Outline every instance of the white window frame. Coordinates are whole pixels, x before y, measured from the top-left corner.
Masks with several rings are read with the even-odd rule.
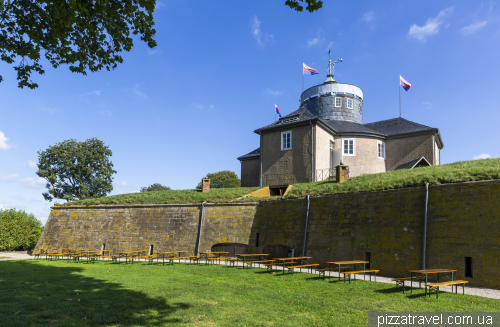
[[[385,142],[381,141],[377,141],[377,158],[386,160],[386,149]],[[382,146],[382,147],[383,152],[381,157],[380,155],[380,146]]]
[[[349,109],[353,109],[354,105],[354,103],[353,99],[349,98],[347,98],[347,108]],[[349,105],[350,102],[350,107]]]
[[[334,106],[337,107],[337,108],[342,106],[342,97],[335,97],[335,101]],[[337,99],[339,99],[340,103],[341,104],[337,105]]]
[[[286,131],[281,133],[281,149],[282,151],[291,150],[292,148],[292,131]],[[285,147],[286,145],[283,140],[283,136],[286,134],[289,134],[290,136],[290,142],[289,147]]]
[[[354,138],[343,138],[342,141],[342,155],[345,156],[356,156],[356,139]],[[346,155],[345,151],[345,141],[353,141],[353,153],[351,154],[347,153]]]

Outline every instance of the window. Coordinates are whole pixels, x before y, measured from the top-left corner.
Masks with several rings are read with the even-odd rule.
[[[342,98],[340,97],[335,97],[335,107],[341,107],[342,102]]]
[[[465,266],[464,277],[472,278],[473,277],[472,272],[472,257],[465,257]]]
[[[347,108],[349,109],[353,109],[353,99],[348,98],[347,101]]]
[[[361,115],[362,113],[362,106],[361,102],[358,106],[358,110]]]
[[[363,261],[367,261],[369,262],[365,264],[365,269],[370,269],[371,256],[371,252],[365,252],[365,260]]]
[[[343,139],[343,155],[346,156],[355,156],[355,139]]]
[[[381,159],[385,159],[385,142],[379,141],[377,143],[377,157]]]
[[[292,139],[292,132],[290,131],[286,131],[288,132],[282,132],[281,135],[282,140],[281,143],[281,150],[287,150],[291,149]]]

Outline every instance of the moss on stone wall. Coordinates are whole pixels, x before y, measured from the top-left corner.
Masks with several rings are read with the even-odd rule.
[[[365,259],[366,252],[370,253],[372,267],[380,270],[380,275],[395,276],[406,276],[408,270],[422,268],[422,248],[425,201],[425,187],[392,190],[311,198],[305,255],[313,256],[312,262],[323,264],[333,260]],[[497,277],[500,271],[500,181],[485,181],[480,182],[430,186],[429,191],[426,268],[448,268],[457,270],[456,277],[470,281],[471,285],[500,288],[500,281]],[[53,209],[36,248],[102,248],[103,244],[114,252],[145,249],[154,244],[155,251],[186,250],[193,255],[196,249],[201,205],[132,205],[128,206],[105,206],[57,208]],[[281,244],[295,249],[296,254],[302,254],[307,204],[306,198],[268,202],[224,205],[210,204],[205,206],[200,250],[204,251],[219,243],[241,243],[255,246],[257,232],[259,235],[259,244],[255,251],[262,251],[266,245]],[[465,257],[473,257],[473,278],[464,278]]]

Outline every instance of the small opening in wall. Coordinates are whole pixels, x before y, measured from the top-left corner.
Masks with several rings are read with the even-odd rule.
[[[365,264],[365,268],[368,269],[370,269],[371,257],[371,252],[365,252],[365,261],[367,261],[369,262]]]
[[[473,277],[472,270],[472,257],[465,257],[465,268],[464,277],[472,278]]]
[[[256,233],[256,238],[255,247],[258,247],[259,245],[259,233]]]
[[[102,250],[105,250],[106,248],[106,244],[103,243],[102,246]]]
[[[150,245],[149,254],[149,255],[153,255],[153,251],[154,245]]]
[[[281,186],[271,186],[269,187],[270,195],[273,196],[283,196],[283,195],[288,187],[288,185],[283,185]]]

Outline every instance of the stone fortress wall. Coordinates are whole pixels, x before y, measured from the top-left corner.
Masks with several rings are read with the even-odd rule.
[[[311,198],[305,254],[313,257],[312,262],[323,264],[328,261],[362,259],[369,255],[372,268],[380,269],[380,275],[391,276],[407,276],[407,270],[422,268],[423,235],[425,200],[425,187],[360,193]],[[426,268],[448,268],[457,269],[455,278],[469,280],[471,285],[495,288],[500,288],[500,187],[500,181],[477,182],[430,186],[429,192],[426,263]],[[202,205],[187,205],[152,205],[56,207],[52,210],[36,249],[65,247],[80,248],[105,248],[117,252],[129,250],[148,249],[152,244],[155,251],[186,250],[193,255],[197,250]],[[239,243],[251,245],[255,252],[262,252],[265,246],[280,244],[295,249],[295,255],[302,255],[307,207],[307,198],[257,203],[225,204],[205,204],[199,249],[203,252],[220,243]],[[464,277],[465,257],[472,257],[472,278]]]

